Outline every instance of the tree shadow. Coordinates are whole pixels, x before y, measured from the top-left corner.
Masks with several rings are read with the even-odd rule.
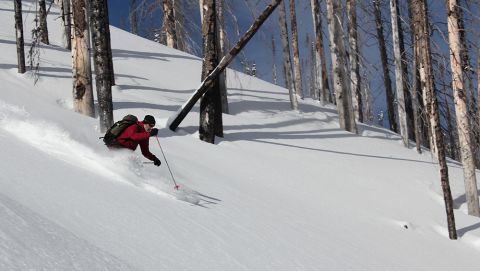
[[[368,125],[361,123],[357,123],[357,126],[358,134],[364,137],[371,138],[383,139],[388,140],[398,141],[402,139],[400,135],[396,133],[385,128],[373,126],[374,125]],[[362,135],[363,132],[367,132],[369,131],[381,134],[379,135]]]
[[[230,114],[235,115],[245,112],[256,111],[264,112],[269,113],[277,113],[280,111],[288,111],[292,110],[290,102],[285,100],[277,100],[270,102],[260,101],[243,100],[239,101],[233,101],[229,103]],[[337,114],[336,110],[318,106],[307,104],[299,104],[299,111],[303,113],[324,113]],[[264,99],[263,97],[260,98]]]
[[[239,98],[246,97],[262,99],[267,100],[283,102],[285,100],[283,99],[267,97],[263,97],[249,94],[237,93],[229,93],[228,95],[229,99],[231,97],[236,97],[238,96]]]
[[[32,14],[36,14],[36,11],[34,10],[28,10],[24,8],[22,8],[22,13],[25,14],[27,13]],[[10,9],[0,8],[0,11],[5,11],[14,13],[15,11],[12,9]],[[59,12],[55,12],[51,10],[48,13],[48,15],[60,15],[60,13]]]
[[[8,70],[9,69],[14,69],[18,68],[18,65],[16,64],[0,64],[0,69]],[[26,65],[27,70],[29,70],[29,67]]]
[[[39,45],[41,49],[54,50],[64,52],[69,52],[69,50],[59,46],[55,45],[52,44],[48,45],[42,43]],[[8,40],[0,39],[0,43],[5,44],[17,45],[15,40]],[[27,48],[31,46],[31,43],[25,42],[24,45]]]
[[[463,194],[454,199],[453,200],[454,209],[459,209],[461,206],[462,205],[466,203],[467,202],[466,195],[467,194]],[[480,190],[478,190],[477,193],[480,194]]]
[[[114,110],[123,109],[130,109],[141,108],[154,109],[171,111],[175,111],[179,107],[174,105],[168,106],[157,104],[150,103],[134,102],[114,102],[113,105]]]
[[[200,58],[190,56],[182,55],[176,55],[160,53],[150,52],[144,52],[134,51],[122,49],[112,49],[112,53],[115,59],[116,58],[133,58],[150,59],[154,59],[164,61],[169,61],[168,58],[175,58],[193,60],[200,60]]]
[[[243,89],[238,88],[228,88],[229,90],[233,90],[241,92],[251,92],[265,94],[269,94],[282,95],[287,97],[288,99],[288,92],[285,93],[281,92],[266,91],[262,90]],[[286,91],[288,91],[287,89]]]
[[[235,141],[257,139],[261,138],[264,139],[272,139],[315,138],[319,138],[323,137],[317,133],[323,133],[335,131],[343,131],[337,128],[329,129],[324,129],[300,131],[284,132],[264,132],[260,131],[258,132],[252,131],[228,132],[234,130],[242,130],[265,129],[271,128],[272,129],[290,126],[291,125],[300,125],[304,123],[310,123],[313,121],[328,121],[332,118],[327,117],[327,120],[313,119],[290,120],[278,122],[274,122],[265,124],[239,125],[224,125],[225,138],[229,138],[222,140]],[[176,130],[191,134],[192,134],[198,131],[198,126],[181,126]],[[190,111],[198,114],[199,108],[195,108]]]
[[[265,140],[252,139],[251,141],[269,144],[281,146],[294,148],[320,152],[336,154],[341,155],[345,155],[359,157],[372,158],[379,159],[383,159],[399,161],[410,162],[428,164],[435,164],[431,162],[418,160],[401,158],[391,157],[386,156],[370,155],[357,153],[345,152],[322,149],[306,147],[293,145],[291,144],[287,144],[275,142],[263,141]]]
[[[7,44],[11,44],[16,45],[16,41],[10,40],[8,40],[0,39],[0,43]],[[26,46],[29,44],[25,42],[24,45]],[[0,10],[2,10],[1,8]]]
[[[465,227],[461,229],[458,229],[457,232],[458,236],[463,237],[467,232],[472,231],[473,231],[480,228],[480,223],[475,223],[477,224],[474,224],[470,226]]]
[[[183,90],[176,90],[159,88],[146,86],[138,85],[117,85],[122,91],[131,90],[151,90],[164,92],[175,93],[192,93],[196,90],[193,89]]]
[[[323,122],[335,119],[327,116],[327,119],[308,118],[300,119],[301,120],[293,119],[284,121],[267,123],[262,124],[240,125],[224,125],[224,129],[227,130],[236,130],[255,129],[278,128],[285,127],[293,125],[297,125],[300,126],[305,123],[311,123],[316,121],[319,122]],[[338,128],[333,128],[335,129],[319,129],[315,131],[317,132],[342,131]]]
[[[39,75],[40,77],[45,76],[45,77],[66,78],[71,78],[72,76],[72,69],[70,68],[52,67],[44,67],[40,65],[39,70]],[[115,73],[115,77],[134,78],[134,79],[149,80],[148,78],[135,76],[127,74]],[[0,69],[7,69],[18,68],[17,64],[0,64]],[[27,71],[30,70],[28,64],[27,66]],[[58,73],[66,73],[66,75],[62,75]],[[95,73],[92,73],[92,76],[95,77]],[[189,90],[185,90],[185,92],[191,91]]]

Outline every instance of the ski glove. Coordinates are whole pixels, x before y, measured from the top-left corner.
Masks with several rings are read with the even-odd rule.
[[[161,165],[161,161],[159,159],[155,157],[153,162],[155,166],[160,166]]]
[[[157,136],[158,132],[158,129],[156,128],[152,128],[150,132],[150,136]]]

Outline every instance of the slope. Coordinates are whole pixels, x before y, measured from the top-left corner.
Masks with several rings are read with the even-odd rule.
[[[290,112],[286,90],[234,71],[228,70],[229,97],[232,114],[224,115],[225,137],[214,145],[203,143],[197,139],[198,107],[190,114],[175,134],[164,127],[167,119],[189,96],[199,83],[201,61],[197,58],[112,28],[112,42],[117,85],[113,90],[115,118],[131,113],[138,115],[151,114],[157,118],[162,146],[174,173],[182,188],[181,195],[174,193],[165,163],[159,168],[148,165],[138,152],[108,152],[99,139],[98,121],[72,112],[70,53],[61,48],[61,36],[55,20],[58,10],[53,9],[49,21],[52,45],[42,47],[40,81],[34,87],[30,73],[23,75],[16,74],[15,43],[13,28],[13,6],[12,1],[0,0],[0,77],[3,83],[0,98],[0,156],[2,160],[0,182],[0,270],[378,270],[477,270],[480,263],[477,256],[480,248],[480,220],[466,215],[461,167],[453,162],[450,167],[460,241],[448,241],[437,166],[427,153],[419,155],[412,149],[403,148],[399,137],[379,128],[361,125],[361,136],[340,130],[334,107],[323,107],[308,99],[301,102],[301,112]],[[32,26],[34,2],[24,1],[25,25]],[[151,139],[151,151],[161,157],[157,142]]]

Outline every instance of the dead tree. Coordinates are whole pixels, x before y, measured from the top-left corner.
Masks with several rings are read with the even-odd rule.
[[[199,7],[200,15],[200,20],[202,24],[203,22],[203,16],[204,16],[203,12],[204,12],[203,10],[204,0],[199,0],[199,5],[200,9]]]
[[[74,110],[79,113],[92,117],[95,117],[94,101],[93,97],[91,68],[89,46],[89,30],[87,18],[86,5],[85,0],[81,0],[72,2],[72,25],[73,29],[72,33],[73,37],[72,42],[72,56],[73,98]]]
[[[104,21],[103,19],[105,25],[104,27],[106,31],[105,33],[106,37],[108,54],[108,69],[110,73],[110,82],[111,86],[112,86],[116,85],[115,80],[114,72],[113,59],[113,55],[111,43],[110,32],[109,18],[108,5],[108,0],[102,0],[104,3],[104,10],[105,8],[104,17],[105,15]]]
[[[420,61],[419,65],[420,71],[420,78],[423,89],[424,98],[426,102],[427,115],[430,120],[430,129],[437,152],[437,156],[440,168],[441,187],[443,191],[449,235],[450,239],[457,239],[457,237],[453,207],[453,202],[449,182],[448,167],[446,161],[443,135],[441,129],[437,99],[435,91],[431,55],[429,29],[428,16],[426,0],[413,0],[414,21],[415,41],[419,47]]]
[[[347,59],[347,53],[345,49],[342,24],[342,8],[339,2],[335,0],[327,0],[327,12],[330,46],[333,75],[333,84],[336,100],[340,126],[341,128],[356,134],[357,129],[353,113],[353,109],[351,101],[351,95],[348,72]]]
[[[383,29],[382,15],[381,14],[380,0],[375,0],[373,1],[375,20],[376,24],[377,36],[379,47],[382,65],[384,81],[384,85],[386,94],[386,100],[389,122],[390,130],[396,132],[398,131],[394,108],[393,103],[394,100],[392,86],[389,69],[388,58]]]
[[[213,144],[215,140],[215,136],[223,136],[221,103],[218,76],[203,96],[200,103],[200,115],[199,136],[201,140]],[[203,5],[203,14],[204,14],[202,26],[203,46],[203,54],[202,81],[214,70],[218,63],[218,59],[217,57],[218,51],[217,47],[218,43],[217,36],[218,34],[216,12],[216,0],[204,0]]]
[[[458,147],[455,130],[456,128],[452,120],[452,114],[450,108],[449,94],[447,89],[445,65],[442,61],[439,65],[442,88],[445,107],[445,111],[446,115],[445,117],[447,124],[447,130],[449,141],[448,139],[450,150],[450,157],[454,160],[459,160],[459,156],[457,155],[458,151],[457,152]]]
[[[315,84],[316,97],[318,97],[322,104],[326,104],[327,101],[329,101],[329,87],[326,68],[326,60],[324,50],[322,32],[322,20],[321,16],[320,7],[318,0],[311,0],[312,12],[313,19],[314,23],[315,39],[315,78]]]
[[[412,61],[412,86],[410,90],[411,101],[413,114],[413,123],[416,145],[416,149],[418,153],[422,152],[421,145],[422,147],[422,142],[429,142],[424,140],[424,135],[422,127],[423,120],[421,116],[422,112],[421,108],[423,107],[422,100],[419,96],[421,93],[420,79],[419,70],[419,52],[420,48],[416,42],[415,35],[415,29],[413,13],[413,5],[412,0],[408,0],[408,13],[410,22],[411,44],[411,48],[413,52]]]
[[[137,0],[131,0],[130,5],[129,19],[130,27],[130,32],[133,34],[138,35],[138,9]]]
[[[14,3],[15,16],[14,14],[15,21],[16,43],[17,53],[18,73],[22,74],[26,72],[25,62],[24,41],[23,31],[22,8],[22,1],[20,0],[15,0]]]
[[[272,4],[268,5],[244,35],[230,51],[222,58],[220,62],[215,68],[202,82],[199,88],[194,92],[190,98],[171,119],[168,127],[174,132],[178,126],[195,104],[209,89],[214,83],[216,77],[231,63],[234,58],[245,46],[275,9],[279,5],[282,0],[272,0]]]
[[[47,13],[45,0],[39,0],[38,4],[39,4],[40,27],[41,33],[40,32],[41,37],[41,42],[45,44],[49,44],[48,30],[47,23]]]
[[[405,94],[407,90],[405,88],[407,79],[405,78],[406,74],[405,73],[404,63],[402,59],[401,43],[404,43],[400,39],[401,24],[399,12],[398,0],[390,0],[391,21],[392,27],[392,34],[394,49],[394,55],[396,82],[397,96],[397,108],[399,119],[400,129],[400,133],[403,139],[403,143],[407,148],[409,145],[409,132],[407,120],[406,103],[406,96]]]
[[[480,137],[480,47],[477,51],[477,81],[478,85],[477,90],[477,109],[478,107],[477,115],[478,113],[477,119],[478,123],[477,124],[477,128],[479,135],[476,136],[479,137]]]
[[[469,120],[467,94],[465,83],[465,79],[462,67],[462,52],[468,48],[463,48],[460,36],[459,19],[460,21],[460,8],[456,0],[448,0],[448,27],[450,51],[450,59],[452,74],[452,79],[456,116],[460,147],[460,154],[463,167],[467,203],[469,215],[480,217],[480,211],[477,188],[476,177],[474,148],[471,135],[472,131],[471,124]]]
[[[480,127],[477,126],[477,122],[476,118],[478,110],[475,103],[474,84],[474,71],[470,62],[469,49],[467,37],[467,30],[465,25],[464,16],[464,9],[468,10],[469,7],[465,4],[465,7],[460,7],[461,3],[462,2],[457,0],[458,6],[458,27],[460,39],[461,54],[462,64],[462,68],[464,75],[464,86],[467,99],[468,116],[470,121],[471,135],[472,139],[471,139],[475,162],[477,167],[480,167]],[[465,3],[468,1],[464,1]]]
[[[112,73],[110,69],[109,50],[110,42],[108,41],[109,35],[107,35],[108,28],[108,24],[105,20],[109,17],[107,15],[106,0],[92,0],[90,7],[92,34],[93,54],[94,63],[96,78],[95,76],[96,82],[97,98],[99,107],[99,118],[101,131],[103,132],[113,125],[113,107],[111,87],[111,77]]]
[[[175,25],[177,41],[177,49],[186,52],[188,52],[188,47],[187,41],[189,37],[187,37],[188,35],[186,29],[187,20],[185,18],[185,5],[187,5],[184,0],[173,0],[173,7],[174,11]]]
[[[350,74],[352,97],[353,109],[356,121],[363,122],[363,106],[362,101],[361,86],[360,67],[359,58],[360,52],[358,46],[357,19],[356,4],[356,0],[347,0],[347,7],[349,35],[350,48],[351,48],[349,56],[350,62]]]
[[[60,0],[61,8],[61,16],[62,20],[61,25],[63,32],[62,30],[63,42],[64,48],[71,50],[71,42],[72,38],[71,27],[71,15],[70,0]]]
[[[225,3],[224,0],[217,0],[217,16],[218,39],[217,50],[218,48],[217,62],[225,55],[227,39],[225,27],[225,18],[224,13],[225,9],[224,7]],[[222,112],[228,114],[229,112],[228,100],[227,91],[227,72],[225,69],[219,76],[219,83],[218,81],[220,94]]]
[[[302,83],[302,78],[301,67],[298,43],[298,34],[296,14],[295,0],[290,0],[290,17],[291,21],[292,43],[293,54],[294,72],[294,81],[296,93],[298,96],[303,98]]]
[[[276,57],[276,52],[275,39],[272,35],[272,44],[271,42],[272,50],[272,79],[274,84],[277,85],[277,74]]]
[[[163,1],[164,23],[166,32],[167,44],[167,46],[172,48],[177,49],[177,42],[176,27],[174,13],[174,8],[172,0],[163,0]]]
[[[288,33],[288,29],[286,17],[286,12],[285,1],[283,0],[282,1],[279,6],[279,22],[281,39],[282,45],[283,57],[284,71],[284,75],[286,86],[289,91],[291,109],[298,110],[298,102],[296,93],[295,89],[296,87],[294,81],[292,66],[292,60],[290,50],[290,45]]]

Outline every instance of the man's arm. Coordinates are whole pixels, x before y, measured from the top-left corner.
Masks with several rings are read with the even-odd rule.
[[[154,161],[156,157],[156,156],[152,154],[149,150],[149,143],[148,139],[146,140],[144,140],[139,143],[140,145],[141,151],[143,155],[143,156],[152,161]]]

